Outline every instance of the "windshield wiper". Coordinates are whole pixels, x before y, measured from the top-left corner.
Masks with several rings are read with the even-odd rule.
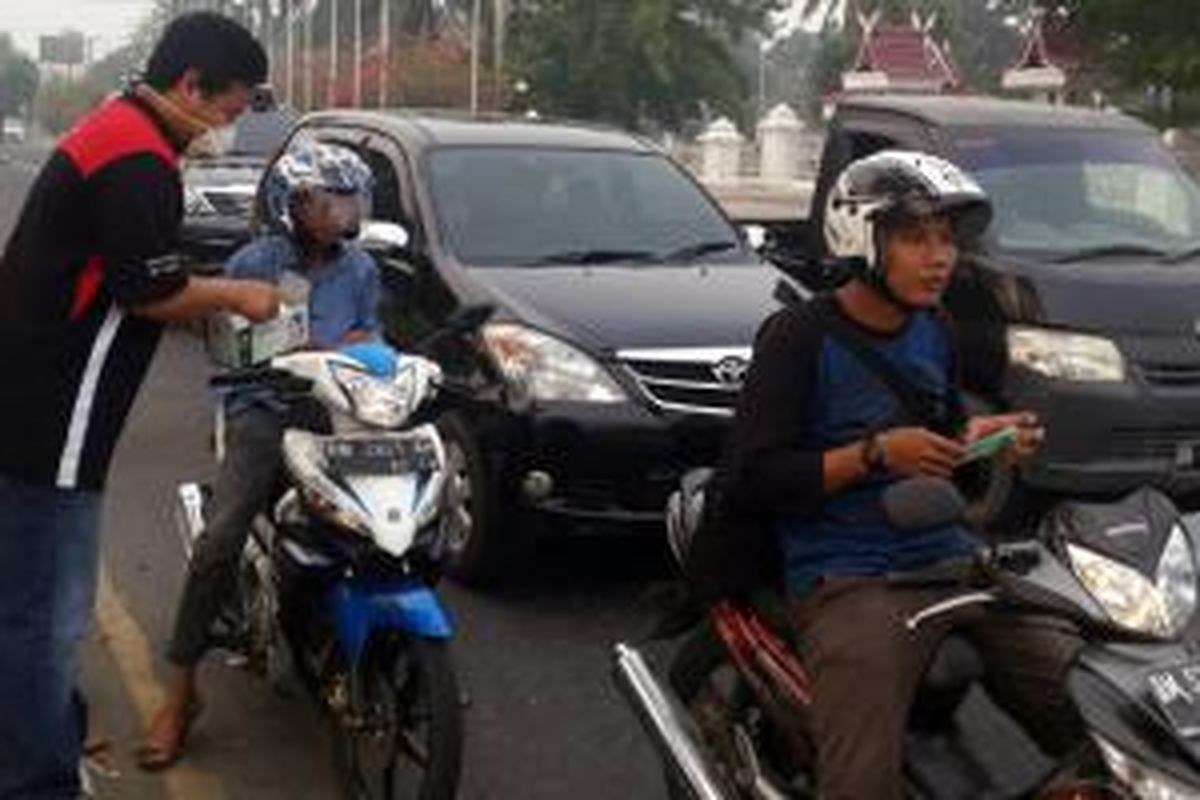
[[[1084,248],[1055,256],[1052,260],[1056,263],[1067,263],[1091,260],[1109,257],[1130,256],[1141,256],[1164,257],[1169,255],[1161,249],[1138,243],[1114,243],[1105,245]]]
[[[677,249],[660,256],[659,260],[665,263],[688,263],[696,260],[706,255],[734,250],[739,248],[739,243],[731,240],[715,240],[692,244]]]
[[[1200,242],[1196,242],[1182,249],[1172,253],[1161,260],[1165,264],[1177,264],[1191,259],[1200,256]]]
[[[627,262],[634,263],[649,263],[658,261],[656,254],[650,251],[606,249],[581,249],[561,252],[539,257],[527,262],[524,266],[586,265],[611,264]]]

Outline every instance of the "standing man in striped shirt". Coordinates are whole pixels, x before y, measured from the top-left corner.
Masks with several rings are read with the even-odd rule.
[[[181,16],[169,25],[150,57],[143,81],[95,110],[62,139],[34,183],[0,266],[0,798],[75,798],[79,795],[78,772],[83,716],[74,688],[78,645],[90,620],[98,565],[100,500],[111,455],[165,324],[228,309],[260,322],[277,314],[278,291],[267,283],[190,277],[175,254],[182,211],[182,192],[178,161],[185,151],[215,141],[214,132],[231,124],[248,105],[252,89],[266,79],[267,57],[259,43],[236,22],[215,14],[197,13]]]

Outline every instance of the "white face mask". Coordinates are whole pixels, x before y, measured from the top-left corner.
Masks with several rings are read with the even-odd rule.
[[[227,125],[219,127],[209,128],[190,142],[186,150],[186,156],[190,158],[214,158],[222,156],[228,153],[233,145],[235,137],[235,125]]]

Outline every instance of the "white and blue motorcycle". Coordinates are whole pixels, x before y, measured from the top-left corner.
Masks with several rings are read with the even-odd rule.
[[[460,776],[463,740],[462,703],[450,651],[454,625],[434,589],[439,578],[442,497],[447,478],[446,452],[435,424],[436,396],[464,393],[445,380],[437,363],[417,355],[399,356],[393,374],[382,376],[361,360],[338,352],[301,352],[275,357],[263,366],[234,371],[212,379],[214,386],[232,392],[256,392],[282,402],[305,402],[324,411],[326,432],[287,428],[282,445],[284,476],[272,506],[257,516],[240,563],[238,586],[214,631],[220,645],[277,686],[294,673],[331,722],[339,783],[347,798],[412,798],[446,800],[455,797]],[[205,487],[192,483],[179,486],[180,522],[188,555],[204,524]],[[216,446],[220,458],[223,425],[218,411]]]

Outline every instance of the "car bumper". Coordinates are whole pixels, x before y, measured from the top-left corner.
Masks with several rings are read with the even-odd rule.
[[[1120,384],[1087,384],[1052,381],[1024,374],[1013,381],[1012,407],[1037,411],[1047,431],[1046,442],[1037,459],[1027,468],[1026,478],[1033,487],[1076,493],[1106,493],[1127,491],[1143,485],[1156,485],[1178,494],[1200,491],[1200,387],[1154,387],[1136,380]]]
[[[653,411],[630,403],[608,404],[558,403],[544,405],[515,424],[519,433],[504,449],[506,481],[523,506],[550,517],[588,523],[631,525],[661,524],[667,498],[684,472],[691,468],[715,463],[729,418]]]

